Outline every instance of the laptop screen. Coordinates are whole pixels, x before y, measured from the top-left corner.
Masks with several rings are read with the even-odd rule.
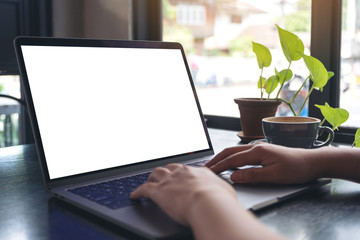
[[[73,46],[48,46],[22,45],[21,49],[40,133],[50,179],[58,178],[163,158],[210,149],[210,145],[190,78],[180,49],[152,48]]]

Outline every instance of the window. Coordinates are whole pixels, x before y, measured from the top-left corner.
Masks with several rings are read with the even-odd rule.
[[[0,147],[3,147],[33,142],[32,135],[25,108],[20,107],[25,105],[21,97],[21,91],[16,58],[13,46],[13,39],[18,35],[26,36],[47,36],[50,32],[48,15],[50,5],[49,1],[17,0],[0,0],[0,90]]]
[[[22,133],[20,125],[22,116],[21,111],[21,106],[18,102],[13,100],[6,97],[0,97],[0,147],[5,147],[9,146],[18,145],[22,143]],[[20,99],[21,98],[20,89],[20,81],[18,75],[0,75],[0,94],[2,94]]]
[[[185,25],[193,25],[200,26],[205,25],[206,21],[206,11],[204,6],[198,5],[179,4],[176,8],[176,21],[178,24]]]
[[[252,73],[259,70],[250,68],[247,61],[235,63],[226,62],[230,53],[233,60],[241,57],[234,49],[241,49],[243,55],[252,51],[248,47],[248,42],[254,39],[247,37],[238,38],[232,42],[232,48],[229,47],[228,39],[234,34],[238,34],[238,24],[242,24],[244,29],[251,21],[252,25],[277,22],[286,29],[293,31],[292,27],[296,28],[300,26],[300,37],[310,49],[311,55],[319,59],[329,71],[333,71],[335,75],[324,88],[322,92],[313,92],[308,103],[308,114],[315,117],[322,118],[321,112],[313,105],[329,103],[333,107],[341,107],[347,109],[350,113],[350,120],[336,131],[335,141],[351,143],[354,139],[355,130],[360,126],[359,116],[357,112],[359,101],[359,87],[358,72],[360,55],[358,54],[359,24],[359,0],[255,0],[211,1],[219,12],[215,13],[207,7],[208,1],[198,1],[205,5],[207,22],[205,27],[201,30],[197,29],[193,26],[187,28],[171,26],[171,17],[176,13],[174,9],[180,1],[172,0],[163,0],[163,40],[173,39],[176,31],[181,38],[181,42],[186,50],[188,58],[197,87],[198,93],[203,110],[208,119],[209,126],[231,129],[237,129],[238,121],[237,109],[231,105],[233,97],[244,96],[256,96]],[[279,17],[266,20],[256,20],[253,15],[262,15],[266,15],[266,11],[271,11]],[[234,78],[239,72],[242,79],[246,80],[252,87],[241,86],[235,87],[234,84],[239,84],[240,78]],[[205,54],[208,58],[208,72],[201,72],[201,68],[204,63],[203,58]],[[270,42],[272,38],[263,31],[261,36],[265,42]],[[219,64],[223,65],[221,74],[214,74],[213,69],[219,69]],[[208,29],[209,22],[215,28]],[[234,22],[234,14],[236,15],[238,20]],[[227,94],[219,94],[225,89]],[[172,35],[168,34],[171,27]],[[183,0],[180,2],[195,2]],[[216,58],[223,60],[216,62]],[[303,36],[307,34],[309,38]]]
[[[257,64],[256,57],[252,50],[252,41],[266,45],[272,53],[274,63],[266,69],[264,75],[268,77],[274,74],[274,66],[279,70],[287,68],[288,63],[281,50],[276,24],[296,34],[303,40],[308,55],[310,51],[310,40],[311,0],[261,0],[197,1],[173,0],[163,0],[163,41],[177,41],[183,43],[204,114],[234,117],[239,117],[239,112],[233,99],[240,97],[260,97],[260,90],[256,87],[261,72]],[[296,63],[291,68],[296,75],[287,86],[281,97],[290,100],[289,96],[295,92],[300,80],[308,76],[308,72],[304,72],[304,62]],[[292,115],[291,111],[286,105],[282,104],[277,115]],[[307,92],[306,87],[296,100],[298,110]],[[301,114],[307,116],[307,106]]]
[[[347,109],[350,113],[349,120],[343,125],[360,127],[360,2],[356,0],[344,0],[342,4],[342,23],[341,66],[341,74],[340,85],[341,89],[340,94],[340,107]]]

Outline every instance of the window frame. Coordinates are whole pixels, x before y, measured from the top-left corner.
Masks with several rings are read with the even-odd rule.
[[[333,107],[340,107],[340,90],[341,69],[340,65],[341,57],[341,43],[342,7],[342,0],[312,0],[311,40],[311,54],[323,62],[324,66],[335,73],[334,77],[329,80],[328,84],[324,87],[323,92],[314,91],[309,99],[309,116],[320,118],[322,118],[321,112],[313,104],[323,104],[326,102]],[[346,143],[351,144],[354,140],[354,135],[356,131],[356,127],[340,127],[335,133],[335,142]]]
[[[162,41],[162,0],[132,0],[132,40],[145,40]]]

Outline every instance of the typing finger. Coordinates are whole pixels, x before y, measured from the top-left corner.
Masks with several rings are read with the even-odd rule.
[[[234,154],[239,152],[244,151],[252,147],[251,145],[240,145],[242,146],[238,146],[227,148],[222,151],[218,154],[211,160],[204,165],[207,167],[211,167],[222,161],[228,157]]]
[[[151,182],[147,182],[141,185],[134,191],[130,194],[130,197],[133,199],[138,199],[143,197],[147,198],[151,198],[155,189],[156,189],[157,183]]]
[[[171,171],[173,171],[181,167],[183,167],[183,165],[182,164],[172,163],[167,165],[166,164],[166,168],[170,170]]]
[[[261,156],[259,156],[259,152],[258,151],[254,151],[252,147],[250,149],[240,152],[238,152],[227,157],[221,161],[220,161],[216,164],[210,167],[210,168],[213,172],[218,173],[225,171],[225,170],[234,169],[238,167],[242,167],[248,165],[260,165],[262,161]]]
[[[231,176],[231,181],[238,183],[274,183],[275,179],[274,179],[270,176],[272,176],[271,172],[267,171],[267,169],[263,168],[247,168],[249,169],[244,169],[238,170],[233,172]]]
[[[158,168],[155,168],[149,176],[148,179],[149,182],[157,182],[159,181],[169,174],[170,174],[170,170],[166,168],[160,167],[156,167]]]

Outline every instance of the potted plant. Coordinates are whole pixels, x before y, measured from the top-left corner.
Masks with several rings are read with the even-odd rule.
[[[260,91],[260,98],[237,98],[233,100],[237,103],[240,111],[240,119],[242,127],[242,131],[238,135],[244,142],[256,139],[263,138],[261,122],[262,118],[275,115],[277,108],[281,102],[285,103],[290,109],[294,116],[299,116],[313,90],[322,90],[329,80],[334,74],[333,72],[328,72],[322,63],[317,59],[304,53],[304,45],[301,39],[293,33],[283,29],[276,25],[279,34],[279,38],[283,53],[288,62],[288,67],[279,71],[275,68],[274,74],[266,79],[263,75],[263,70],[271,65],[272,59],[272,55],[267,47],[259,43],[252,42],[253,51],[256,55],[257,61],[260,71],[260,76],[257,84]],[[293,95],[290,100],[281,99],[281,92],[284,88],[285,84],[292,79],[294,74],[291,69],[292,62],[302,59],[309,72],[309,74],[303,81],[300,87]],[[312,85],[300,108],[296,112],[293,106],[295,100],[300,92],[309,81],[312,81]],[[331,107],[327,105],[322,106],[317,106],[323,111],[330,111]],[[275,92],[275,97],[270,96]],[[344,120],[343,118],[340,122]]]
[[[272,56],[268,48],[260,44],[253,42],[253,50],[256,54],[258,66],[261,71],[258,83],[258,86],[260,86],[261,94],[261,98],[239,98],[233,99],[238,106],[240,113],[240,118],[242,129],[243,130],[237,134],[242,140],[244,142],[248,142],[252,140],[263,138],[263,134],[261,124],[261,120],[266,117],[274,116],[276,112],[278,107],[282,103],[277,99],[270,99],[270,95],[268,98],[264,98],[264,92],[263,83],[265,83],[265,79],[263,76],[263,71],[265,67],[270,67],[272,60]]]

